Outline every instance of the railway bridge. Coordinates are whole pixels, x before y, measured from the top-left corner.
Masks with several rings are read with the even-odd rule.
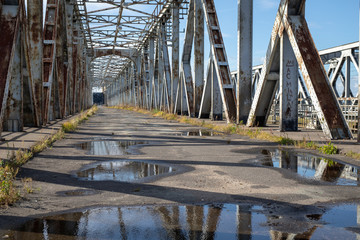
[[[359,93],[354,93],[350,86],[359,74],[359,42],[318,51],[311,35],[305,15],[305,0],[281,0],[278,9],[264,62],[261,66],[252,66],[253,26],[253,1],[238,1],[238,65],[236,71],[231,71],[217,12],[222,7],[213,0],[46,0],[0,0],[0,7],[0,55],[0,131],[22,131],[24,126],[42,127],[53,120],[75,114],[92,105],[93,89],[102,89],[107,105],[131,105],[147,109],[156,109],[197,118],[209,118],[215,121],[224,120],[230,123],[245,124],[249,127],[264,126],[270,122],[278,124],[281,131],[297,131],[300,125],[308,122],[321,128],[328,139],[349,139],[359,137]],[[205,61],[204,41],[207,37],[210,44],[210,57]],[[184,38],[180,40],[180,22],[184,23]],[[349,69],[355,67],[355,73]]]

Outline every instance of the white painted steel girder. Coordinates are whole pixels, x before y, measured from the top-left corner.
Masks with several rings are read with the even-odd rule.
[[[194,30],[194,84],[193,109],[193,113],[196,118],[199,114],[203,89],[204,87],[204,13],[201,0],[195,0]]]
[[[297,60],[295,56],[288,36],[286,32],[284,32],[281,38],[280,43],[280,89],[279,93],[280,97],[280,131],[298,131],[298,83],[299,81]]]
[[[252,76],[252,63],[253,29],[253,0],[238,0],[238,59],[237,76],[236,95],[237,117],[236,122],[238,123],[242,122],[246,124],[247,119],[250,111],[251,105],[251,98]]]

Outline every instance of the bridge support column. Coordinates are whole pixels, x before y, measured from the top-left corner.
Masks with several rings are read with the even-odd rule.
[[[213,60],[211,60],[210,72],[211,76],[211,106],[210,117],[212,121],[213,121],[223,120],[223,103],[220,91],[220,87],[218,81],[217,72],[216,74],[215,64]]]
[[[238,0],[238,63],[237,84],[236,88],[237,112],[237,116],[236,123],[238,124],[241,122],[246,123],[250,111],[251,105],[251,95],[252,73],[252,54],[253,36],[252,32],[253,28],[253,0]]]
[[[7,102],[7,106],[5,114],[5,120],[4,129],[11,132],[18,132],[23,130],[23,87],[22,64],[22,52],[20,31],[18,28],[17,38],[15,44],[14,52],[14,56],[13,60],[11,64],[11,78],[9,88],[9,93]]]
[[[298,131],[298,66],[297,60],[295,56],[288,36],[286,32],[284,32],[281,38],[280,43],[280,131]]]
[[[38,127],[42,126],[42,110],[43,106],[42,85],[42,67],[43,45],[43,39],[42,35],[43,29],[43,0],[28,0],[27,9],[28,23],[29,28],[27,38],[28,36],[28,44],[26,52],[26,59],[30,82],[31,87],[33,92],[32,97],[34,109],[34,125]]]
[[[179,43],[180,45],[179,36],[179,28],[180,24],[179,15],[179,3],[175,2],[173,5],[172,14],[172,63],[172,69],[171,73],[172,75],[171,79],[170,96],[170,113],[174,112],[177,91],[177,87],[179,82],[179,60],[180,56]]]
[[[193,99],[194,99],[194,112],[195,118],[199,116],[202,95],[204,84],[204,14],[201,0],[195,0],[195,5],[194,28],[194,95]]]
[[[154,60],[154,55],[155,49],[154,51],[155,45],[154,38],[151,36],[149,40],[149,80],[148,93],[149,91],[149,110],[151,110],[154,106],[154,67],[155,69]]]
[[[358,131],[357,142],[360,143],[360,74],[358,74],[358,84],[359,88],[358,93]],[[359,52],[360,50],[360,32],[359,34]],[[358,60],[359,66],[359,70],[360,68],[360,57]],[[360,14],[359,16],[359,30],[360,28]],[[359,8],[359,14],[360,12],[360,6]]]

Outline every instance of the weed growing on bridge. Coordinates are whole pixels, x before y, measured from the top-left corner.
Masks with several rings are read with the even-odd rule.
[[[78,127],[78,125],[84,121],[88,120],[88,118],[94,114],[95,114],[98,109],[96,105],[95,104],[92,108],[85,112],[81,112],[79,116],[69,121],[65,122],[62,126],[62,131],[66,133],[74,132]]]
[[[345,153],[346,156],[351,158],[360,160],[360,153],[356,153],[352,151]]]
[[[18,168],[13,168],[7,165],[0,167],[0,203],[3,205],[7,205],[11,204],[20,198],[20,193],[16,188],[14,184],[15,177],[18,171]]]
[[[318,148],[318,150],[322,153],[330,155],[334,154],[338,154],[339,152],[338,148],[335,146],[330,142],[328,144]]]
[[[97,106],[93,106],[92,108],[85,112],[83,112],[77,117],[63,124],[59,131],[57,131],[54,135],[45,138],[37,143],[28,150],[19,149],[19,150],[12,152],[11,156],[7,157],[10,159],[7,161],[0,161],[0,205],[7,206],[13,203],[21,197],[20,192],[16,187],[14,183],[17,174],[20,166],[21,166],[27,162],[37,153],[41,152],[45,149],[52,146],[53,143],[58,140],[64,138],[65,134],[69,129],[76,130],[76,127],[82,122],[86,120],[91,116],[97,112]],[[26,193],[30,193],[33,192],[30,179],[23,179],[22,182],[24,186],[23,188]],[[72,127],[76,126],[75,128]]]

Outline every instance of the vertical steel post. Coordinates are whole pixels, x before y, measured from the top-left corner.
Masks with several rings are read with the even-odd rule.
[[[77,23],[76,21],[75,26],[73,26],[73,35],[72,42],[73,52],[72,59],[73,63],[72,70],[72,86],[71,91],[72,89],[72,103],[71,101],[72,107],[72,112],[70,113],[75,114],[76,112],[76,106],[77,96],[76,96],[78,85],[78,41],[79,43],[78,34],[78,21]]]
[[[18,132],[23,130],[23,102],[22,104],[23,98],[23,84],[22,73],[21,38],[20,31],[21,30],[17,29],[18,33],[17,34],[17,38],[15,41],[14,57],[12,63],[10,75],[11,75],[7,105],[5,116],[5,120],[8,120],[5,123],[5,127],[7,127],[7,130],[11,132]]]
[[[27,12],[28,38],[29,39],[28,46],[27,56],[29,60],[29,64],[28,68],[29,78],[32,79],[33,98],[34,104],[34,112],[35,126],[40,127],[42,124],[42,111],[43,107],[42,84],[42,67],[43,45],[43,26],[43,0],[27,0]]]
[[[211,106],[210,119],[214,121],[223,120],[223,104],[222,97],[220,92],[220,88],[214,62],[213,60],[213,56],[211,56],[212,60],[211,61],[210,72],[211,70]]]
[[[297,97],[298,91],[298,65],[297,60],[295,56],[288,36],[286,32],[284,32],[281,38],[280,43],[280,131],[298,131],[298,101]]]
[[[158,109],[161,109],[163,93],[162,90],[163,86],[164,72],[164,65],[162,59],[162,46],[163,44],[161,40],[161,25],[163,23],[160,23],[160,25],[158,27],[157,46],[157,58],[154,60],[158,62],[157,82],[157,86],[156,90],[157,94],[157,99]]]
[[[252,60],[253,32],[253,0],[238,0],[238,63],[236,93],[236,100],[237,114],[236,123],[238,124],[241,122],[246,123],[250,111],[251,105],[251,95],[252,73]]]
[[[186,29],[184,38],[183,49],[181,60],[181,72],[180,70],[181,77],[181,81],[184,81],[184,83],[181,83],[180,95],[181,114],[189,115],[193,115],[194,111],[193,106],[194,106],[193,99],[194,96],[193,91],[193,80],[190,59],[191,61],[191,55],[193,43],[194,34],[194,30],[195,0],[190,0],[189,2],[188,19],[187,17]]]
[[[70,104],[66,104],[66,114],[71,114],[73,109],[72,108],[72,101],[73,95],[71,91],[74,87],[73,84],[74,70],[73,66],[74,62],[73,55],[73,23],[73,18],[74,6],[70,1],[66,1],[65,4],[66,23],[67,45],[67,62],[68,60],[67,69],[67,86],[65,90],[66,92],[65,97],[66,95],[66,102]]]
[[[345,59],[345,74],[344,91],[344,97],[347,98],[351,97],[351,91],[350,87],[351,81],[351,67],[350,69],[351,60],[350,56],[347,56]],[[348,102],[347,100],[346,102]]]
[[[358,77],[358,129],[357,138],[357,142],[360,143],[360,72],[359,70]],[[359,30],[360,28],[360,0],[359,2]],[[360,51],[360,29],[359,31],[359,53]],[[360,70],[360,56],[358,59],[359,68]]]
[[[153,37],[150,37],[149,42],[149,79],[150,77],[149,87],[148,92],[149,90],[149,110],[152,109],[154,100],[153,83],[154,85],[154,70],[155,66],[154,61],[154,55],[155,49],[154,51],[155,46],[154,39]]]
[[[15,62],[16,42],[18,37],[20,21],[19,14],[19,6],[13,6],[5,5],[2,10],[7,13],[0,15],[0,33],[6,33],[0,40],[0,51],[1,55],[0,62],[0,122],[0,138],[3,128],[3,124],[4,116],[6,119],[5,112],[7,107],[8,101],[10,84],[14,67],[15,67],[14,60]]]
[[[172,75],[171,79],[170,96],[170,112],[173,112],[175,108],[175,100],[177,92],[177,88],[179,80],[179,60],[180,56],[179,45],[180,44],[179,37],[179,27],[180,23],[179,16],[179,5],[178,1],[173,3],[172,14],[172,69],[171,73]]]
[[[198,117],[200,109],[202,95],[204,84],[204,14],[201,0],[195,0],[195,5],[194,28],[194,99],[194,113],[195,117]]]

